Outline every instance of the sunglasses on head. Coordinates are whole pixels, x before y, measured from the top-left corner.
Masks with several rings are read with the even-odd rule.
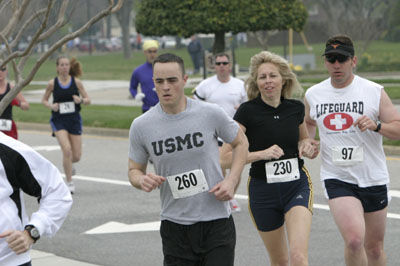
[[[0,70],[4,72],[5,71],[8,69],[5,67],[3,68],[0,69]]]
[[[337,61],[340,63],[343,63],[347,61],[350,57],[348,56],[337,54],[333,55],[325,55],[326,60],[330,63],[333,64]]]
[[[216,62],[215,64],[219,66],[222,65],[227,65],[230,63],[228,62]]]

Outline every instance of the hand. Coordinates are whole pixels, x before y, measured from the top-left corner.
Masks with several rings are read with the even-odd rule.
[[[262,151],[262,156],[261,160],[265,160],[278,159],[284,155],[284,153],[282,149],[277,145],[274,145],[270,147],[269,148]]]
[[[309,138],[301,141],[300,140],[299,149],[299,157],[302,158],[303,156],[313,159],[318,155],[319,151],[319,141]]]
[[[145,98],[145,94],[143,93],[137,93],[135,97],[136,102],[137,101],[141,101]]]
[[[73,100],[75,104],[79,104],[83,103],[83,99],[82,99],[78,96],[77,95],[73,95]]]
[[[30,236],[28,232],[24,230],[25,231],[12,230],[8,230],[1,233],[0,234],[0,238],[5,238],[7,243],[8,243],[9,248],[13,250],[16,254],[20,254],[25,252],[28,251],[33,242],[33,240]]]
[[[57,112],[59,109],[59,104],[57,103],[53,103],[55,104],[51,104],[51,110],[54,110],[52,111]]]
[[[363,132],[367,130],[368,129],[373,131],[374,130],[377,128],[377,125],[375,121],[374,121],[368,117],[364,115],[357,119],[353,125],[356,127],[357,125],[362,132]]]
[[[147,173],[149,174],[143,175],[140,179],[140,185],[141,189],[147,192],[150,192],[160,186],[166,179],[166,178],[161,176],[150,173]]]
[[[209,189],[209,193],[214,193],[215,196],[217,200],[223,201],[227,201],[233,199],[234,195],[235,188],[235,184],[234,184],[228,179],[226,177],[223,181],[217,184],[210,190]]]

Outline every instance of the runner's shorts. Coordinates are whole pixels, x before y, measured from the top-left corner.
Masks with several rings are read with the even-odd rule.
[[[312,214],[313,202],[312,182],[307,170],[304,166],[300,171],[300,179],[294,181],[268,184],[265,178],[257,178],[249,177],[248,184],[249,206],[249,210],[257,229],[264,232],[276,230],[284,224],[285,215],[293,206],[303,206],[309,210]]]
[[[232,216],[227,218],[204,222],[200,222],[190,225],[182,225],[164,219],[161,223],[160,232],[162,239],[164,258],[164,266],[216,266],[234,266],[234,253],[236,241],[236,234],[234,222]]]
[[[353,184],[345,182],[335,179],[328,179],[323,181],[324,186],[326,195],[328,199],[332,199],[340,197],[345,197],[347,196],[354,197],[360,200],[365,212],[373,212],[381,210],[388,206],[388,202],[390,201],[390,196],[388,196],[388,190],[387,185],[383,185],[367,187],[363,188]]]
[[[50,124],[52,128],[52,131],[55,132],[61,130],[65,130],[70,134],[77,135],[81,135],[82,133],[82,121],[81,117],[79,113],[72,113],[74,114],[61,115],[57,117],[52,117],[50,120]]]

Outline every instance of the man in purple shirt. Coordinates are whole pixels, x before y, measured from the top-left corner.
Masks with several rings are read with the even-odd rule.
[[[158,48],[158,42],[155,40],[148,40],[143,43],[143,51],[146,58],[146,62],[135,69],[133,72],[130,83],[130,87],[129,89],[132,96],[135,100],[143,102],[142,109],[143,113],[147,111],[158,103],[158,97],[154,89],[152,64],[154,60],[157,56]],[[137,89],[140,82],[140,90]]]

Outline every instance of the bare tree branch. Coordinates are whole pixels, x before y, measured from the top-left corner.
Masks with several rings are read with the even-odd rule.
[[[66,35],[56,42],[46,51],[39,57],[25,79],[21,75],[23,68],[31,53],[33,48],[40,42],[48,38],[53,33],[65,25],[65,15],[69,2],[68,0],[63,0],[63,2],[56,23],[50,27],[47,31],[43,33],[49,18],[50,8],[53,4],[53,0],[48,1],[48,6],[45,12],[41,12],[36,16],[41,18],[44,16],[39,29],[37,30],[28,47],[22,52],[12,52],[11,48],[7,41],[7,39],[21,19],[30,0],[24,0],[22,4],[18,6],[18,0],[14,0],[12,1],[13,12],[11,20],[13,23],[8,23],[6,27],[0,32],[0,39],[5,43],[8,55],[0,64],[3,66],[11,61],[14,68],[14,73],[16,73],[15,84],[9,93],[7,93],[0,103],[0,113],[2,113],[8,105],[24,87],[30,83],[41,66],[49,57],[52,54],[63,45],[69,41],[79,36],[86,31],[95,23],[101,19],[119,10],[122,6],[124,0],[120,0],[115,4],[115,0],[108,0],[108,7],[101,11],[91,18],[82,26],[77,30]],[[15,62],[16,58],[20,59],[20,64],[17,66]]]
[[[5,27],[1,33],[1,34],[7,38],[8,38],[13,30],[14,30],[18,23],[21,19],[25,12],[27,7],[29,4],[29,0],[24,0],[20,7],[18,5],[18,0],[13,0],[12,3],[13,15],[9,21],[8,25]]]

